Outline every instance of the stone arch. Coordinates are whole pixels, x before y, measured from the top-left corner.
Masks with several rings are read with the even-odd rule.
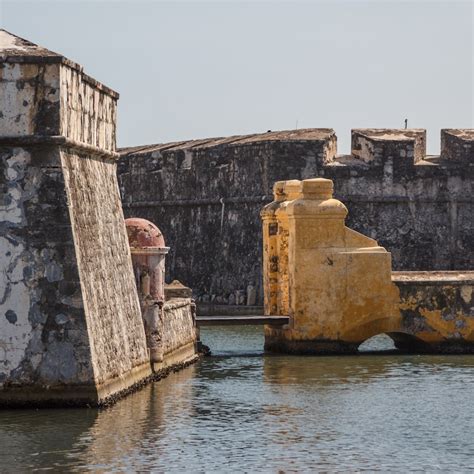
[[[384,351],[397,350],[403,352],[428,352],[428,347],[425,342],[409,333],[398,331],[394,331],[392,332],[380,332],[369,337],[360,343],[357,348],[359,352],[374,351]],[[386,341],[388,342],[387,338],[389,338],[393,344],[393,346],[385,345],[382,340],[379,348],[376,346],[368,348],[362,347],[370,341],[378,339],[381,336],[386,336]]]
[[[386,334],[394,341],[394,343],[396,348],[401,351],[406,352],[429,352],[429,345],[425,342],[419,338],[411,334],[403,332],[390,332]]]

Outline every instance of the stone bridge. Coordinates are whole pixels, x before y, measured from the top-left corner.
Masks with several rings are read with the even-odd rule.
[[[290,316],[289,324],[280,327],[267,325],[265,329],[265,348],[270,351],[297,353],[340,353],[355,352],[361,343],[377,334],[386,333],[393,339],[397,348],[417,352],[474,352],[474,272],[392,272],[391,254],[374,240],[346,227],[345,222],[348,211],[342,202],[333,198],[333,183],[330,179],[318,178],[277,182],[274,187],[274,200],[261,211],[263,223],[264,298],[265,314]]]

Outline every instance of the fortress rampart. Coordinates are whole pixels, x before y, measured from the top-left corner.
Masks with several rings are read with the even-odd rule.
[[[151,364],[121,205],[116,170],[118,155],[115,150],[116,103],[119,95],[83,73],[82,67],[57,54],[0,29],[0,269],[0,406],[21,405],[103,405],[156,376],[157,371],[195,360],[194,342],[195,336],[193,309],[190,297],[165,303],[166,324],[159,324],[160,337],[165,340],[163,362],[158,369]]]
[[[261,207],[272,200],[272,185],[277,181],[321,176],[334,180],[335,197],[346,203],[350,211],[347,220],[347,226],[376,240],[392,254],[394,270],[471,270],[474,260],[474,130],[445,129],[441,131],[441,156],[426,156],[426,131],[419,129],[356,129],[352,131],[352,151],[350,155],[337,155],[337,138],[333,129],[307,129],[300,130],[153,145],[120,150],[119,179],[125,215],[145,217],[157,223],[175,244],[168,258],[168,278],[176,278],[189,284],[195,291],[199,301],[220,304],[261,305],[263,301],[261,233],[259,215]]]

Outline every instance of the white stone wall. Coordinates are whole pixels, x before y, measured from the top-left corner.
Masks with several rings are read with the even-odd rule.
[[[151,375],[151,370],[116,177],[116,164],[110,151],[115,149],[116,95],[75,69],[60,63],[50,64],[39,59],[38,64],[0,63],[0,403],[58,400],[85,403],[101,402]],[[98,153],[87,153],[74,141],[99,148]],[[61,135],[70,140],[66,146],[47,137]]]

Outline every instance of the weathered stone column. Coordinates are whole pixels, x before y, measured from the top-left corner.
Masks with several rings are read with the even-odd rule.
[[[53,404],[100,405],[110,401],[150,376],[151,371],[116,177],[115,126],[118,94],[83,73],[82,67],[57,54],[1,30],[0,32],[0,269],[0,405],[49,405]]]
[[[264,207],[261,212],[261,216],[263,225],[263,275],[264,287],[267,291],[264,292],[264,313],[268,315],[274,315],[278,314],[278,278],[279,274],[278,270],[279,266],[278,237],[278,223],[275,213],[280,206],[282,202],[285,202],[286,196],[284,190],[285,181],[275,182],[273,189],[274,197],[274,201]]]
[[[288,216],[286,209],[289,203],[300,196],[301,186],[301,181],[297,180],[289,180],[284,183],[283,189],[286,200],[280,203],[275,212],[275,216],[277,221],[278,235],[277,239],[278,247],[278,281],[277,314],[284,315],[288,315],[290,307],[289,276],[289,225]]]
[[[288,228],[288,312],[291,324],[282,328],[265,328],[265,349],[272,351],[302,353],[355,352],[359,344],[372,335],[391,331],[400,326],[398,314],[398,293],[391,281],[391,265],[390,254],[373,240],[345,227],[346,207],[339,201],[332,198],[333,182],[326,179],[309,179],[301,182],[299,196],[279,206],[277,214],[280,235]],[[280,262],[285,249],[280,245]],[[280,277],[287,270],[279,267]],[[280,292],[285,293],[285,287],[280,285]],[[284,302],[281,310],[287,310]]]

